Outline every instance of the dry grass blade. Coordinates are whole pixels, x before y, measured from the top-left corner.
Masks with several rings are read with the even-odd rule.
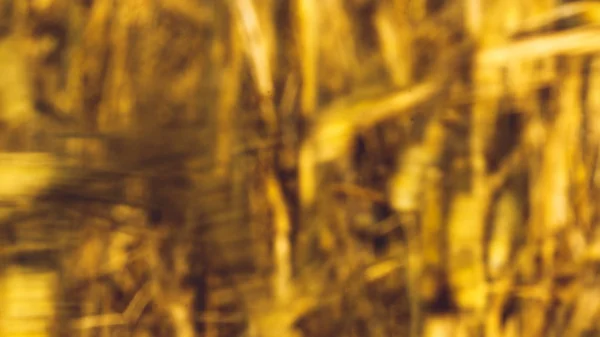
[[[545,57],[565,54],[568,55],[579,55],[597,52],[600,47],[600,30],[593,28],[582,28],[574,30],[549,34],[528,38],[510,43],[504,46],[486,49],[479,51],[477,57],[478,66],[483,68],[501,64],[505,64],[510,61],[521,60],[537,59]]]
[[[548,12],[536,15],[531,18],[526,20],[520,24],[517,32],[533,32],[545,28],[558,21],[572,18],[578,16],[582,16],[589,21],[588,23],[594,24],[599,22],[600,16],[600,7],[597,2],[587,1],[579,1],[572,3],[568,3],[560,5]]]
[[[259,15],[257,7],[252,0],[231,0],[230,4],[240,32],[247,57],[250,62],[251,70],[258,94],[262,103],[262,117],[271,130],[275,130],[276,122],[276,117],[274,109],[272,105],[273,85],[273,79],[270,56],[272,47],[273,49],[275,44],[271,41],[266,33],[264,25],[267,24],[259,22]]]
[[[73,328],[80,330],[87,330],[99,327],[117,325],[121,325],[125,324],[125,320],[123,319],[122,315],[118,314],[104,314],[106,315],[95,316],[91,316],[82,318],[73,323]]]
[[[266,184],[267,195],[274,214],[275,233],[274,238],[274,263],[275,268],[273,285],[276,301],[284,303],[290,300],[292,294],[291,283],[292,270],[291,265],[292,261],[291,256],[291,247],[290,238],[291,223],[289,217],[289,212],[280,186],[275,178],[272,174],[267,177]]]
[[[482,245],[484,232],[484,211],[487,206],[484,201],[474,195],[467,193],[461,193],[453,197],[448,223],[448,231],[447,235],[449,259],[449,281],[455,295],[458,306],[462,308],[474,310],[481,312],[486,306],[486,289],[484,259],[484,254]]]
[[[302,81],[301,98],[301,110],[305,117],[309,118],[316,109],[318,89],[318,74],[317,70],[318,52],[318,35],[320,30],[319,23],[320,19],[316,1],[314,0],[296,0],[291,2],[293,2],[297,10],[293,11],[296,15],[294,18],[296,37],[298,40],[298,54],[301,66],[301,77]]]
[[[506,271],[507,265],[510,261],[510,258],[516,233],[519,227],[523,225],[521,204],[515,195],[514,191],[507,190],[502,193],[495,210],[493,228],[488,245],[487,260],[488,274],[493,278],[499,277],[501,273]]]
[[[403,17],[398,18],[395,14],[397,9],[394,5],[383,1],[378,8],[374,19],[383,55],[386,61],[393,83],[399,87],[404,87],[410,84],[412,75],[410,70],[413,64],[412,56],[410,52],[411,36],[410,31],[410,27]]]

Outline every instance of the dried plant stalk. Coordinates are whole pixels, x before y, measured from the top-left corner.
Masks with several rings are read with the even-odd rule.
[[[233,147],[235,139],[234,129],[232,123],[234,119],[235,106],[237,102],[240,91],[240,71],[242,64],[242,53],[237,30],[232,30],[229,34],[228,39],[229,43],[224,45],[229,48],[230,55],[229,61],[222,69],[223,73],[221,79],[221,92],[219,98],[217,121],[218,136],[217,145],[217,160],[219,163],[219,169],[222,174],[227,174],[230,162],[233,155]]]
[[[274,217],[275,234],[273,239],[275,267],[273,286],[275,294],[275,301],[284,303],[290,299],[292,294],[291,283],[291,260],[290,227],[289,212],[277,180],[272,175],[267,177],[266,186],[268,197],[273,209]]]
[[[261,23],[259,20],[259,15],[257,7],[251,0],[236,0],[231,2],[231,8],[236,24],[238,27],[246,55],[251,64],[251,68],[257,91],[261,98],[261,107],[262,117],[267,126],[272,130],[276,130],[277,121],[274,109],[272,105],[273,81],[271,55],[271,50],[275,47],[273,42],[267,34],[268,30],[263,26],[269,24],[268,21]]]
[[[320,19],[315,0],[293,0],[296,9],[293,13],[297,13],[294,19],[295,29],[298,48],[298,56],[301,68],[301,78],[302,82],[301,97],[301,110],[306,118],[310,118],[316,109],[318,89],[318,53],[319,49],[318,36],[320,29]]]
[[[506,272],[512,252],[516,231],[524,224],[520,214],[523,214],[521,203],[517,198],[515,191],[507,190],[502,192],[498,201],[495,211],[492,231],[489,242],[487,245],[487,260],[488,274],[493,278],[499,277],[502,272]]]
[[[485,201],[475,194],[461,193],[453,197],[448,222],[448,237],[449,281],[456,297],[456,301],[460,308],[475,310],[479,312],[485,309],[487,289],[485,279],[484,254],[482,245],[484,232],[484,211],[487,206]]]
[[[403,6],[395,3],[382,2],[378,8],[375,17],[375,26],[377,27],[378,35],[383,55],[385,59],[391,75],[392,82],[399,87],[403,87],[410,84],[412,77],[411,69],[413,64],[412,55],[410,51],[411,40],[410,27],[403,16],[399,18],[395,15],[399,9],[394,5]]]
[[[509,60],[513,61],[519,59],[532,59],[562,54],[575,55],[579,55],[593,53],[597,51],[598,41],[600,37],[597,30],[593,28],[582,28],[577,30],[548,34],[525,39],[521,41],[513,43],[500,47],[485,49],[481,51],[478,56],[479,62],[484,66],[491,66],[505,63]]]

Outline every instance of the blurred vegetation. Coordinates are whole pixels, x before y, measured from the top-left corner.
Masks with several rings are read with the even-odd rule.
[[[600,255],[598,162],[600,145],[600,31],[600,4],[592,1],[424,0],[0,0],[0,336],[175,336],[179,337],[472,336],[600,336],[600,283],[597,278]]]

